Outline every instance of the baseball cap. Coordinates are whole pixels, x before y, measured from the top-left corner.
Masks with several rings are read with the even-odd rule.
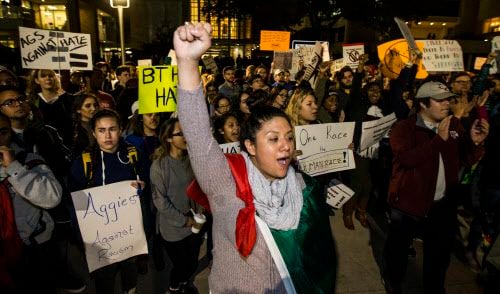
[[[132,104],[131,108],[131,112],[132,114],[127,118],[131,119],[134,115],[136,112],[137,110],[138,112],[139,105],[138,101],[136,101]]]
[[[420,98],[427,98],[429,97],[438,100],[445,99],[456,96],[455,94],[451,93],[447,86],[445,84],[438,82],[434,81],[430,81],[425,83],[421,85],[416,94],[415,98],[419,99]]]
[[[284,73],[284,70],[282,69],[277,69],[274,71],[274,75],[279,75],[280,73]]]

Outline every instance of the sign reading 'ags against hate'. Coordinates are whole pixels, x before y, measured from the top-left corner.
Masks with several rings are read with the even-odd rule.
[[[60,31],[56,31],[19,27],[19,36],[21,56],[21,63],[23,68],[38,69],[56,69],[67,70],[71,69],[86,70],[92,70],[93,66],[92,60],[91,39],[90,34],[84,34]]]

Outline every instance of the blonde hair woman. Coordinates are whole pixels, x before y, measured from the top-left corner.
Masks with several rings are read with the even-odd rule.
[[[298,87],[294,92],[284,112],[290,117],[293,126],[305,125],[315,123],[317,119],[318,110],[318,106],[316,103],[316,98],[312,89],[308,87]]]

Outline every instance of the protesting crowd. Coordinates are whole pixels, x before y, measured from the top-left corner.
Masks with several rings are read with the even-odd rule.
[[[91,71],[56,72],[50,69],[33,69],[25,77],[0,66],[0,293],[54,293],[58,289],[80,294],[92,286],[97,293],[137,293],[138,276],[165,269],[164,251],[170,264],[168,293],[199,293],[192,281],[199,264],[200,248],[205,241],[210,265],[209,288],[212,293],[335,293],[338,259],[329,218],[338,213],[347,230],[366,230],[371,226],[370,211],[383,211],[388,227],[381,278],[388,293],[403,293],[406,268],[414,239],[423,241],[423,288],[425,293],[445,293],[445,277],[456,242],[458,208],[472,219],[468,233],[462,237],[465,260],[471,270],[482,272],[500,229],[500,156],[500,73],[490,73],[497,56],[492,52],[478,72],[433,72],[426,79],[416,79],[423,54],[414,50],[397,75],[390,80],[366,53],[359,56],[356,67],[345,66],[334,72],[331,61],[304,65],[293,77],[289,69],[277,67],[275,62],[253,64],[218,58],[219,73],[203,65],[202,58],[211,45],[211,26],[204,23],[185,23],[173,35],[178,80],[175,112],[142,112],[142,101],[159,97],[140,97],[141,68],[130,62],[112,69],[106,61],[97,62]],[[337,128],[352,122],[352,138],[340,151],[353,156],[352,167],[312,174],[302,165],[306,151],[299,147],[296,129],[321,127],[325,123]],[[394,118],[378,139],[367,147],[364,142],[365,124],[389,117]],[[329,191],[341,182],[354,192],[340,208],[327,201]],[[113,231],[103,229],[116,223],[123,226]],[[235,152],[224,152],[223,146],[236,146]],[[84,223],[93,217],[99,225]]]

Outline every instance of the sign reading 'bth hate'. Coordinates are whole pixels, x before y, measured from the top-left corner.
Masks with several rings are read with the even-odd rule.
[[[168,112],[172,112],[176,111],[177,101],[177,94],[178,72],[177,66],[166,66],[139,67],[139,113],[142,114],[147,113]]]

